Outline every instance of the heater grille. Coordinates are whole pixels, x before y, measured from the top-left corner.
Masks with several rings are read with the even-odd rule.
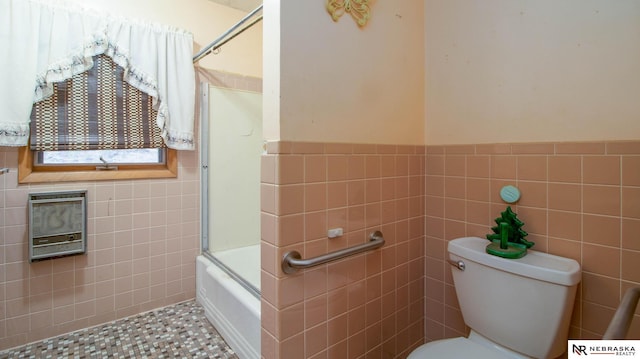
[[[35,193],[29,194],[29,260],[31,261],[76,254],[86,253],[86,190],[61,192]]]

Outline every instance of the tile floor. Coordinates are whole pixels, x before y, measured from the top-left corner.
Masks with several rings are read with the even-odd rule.
[[[214,358],[237,358],[236,354],[231,350],[205,316],[203,308],[193,300],[153,311],[126,318],[99,326],[85,329],[53,338],[0,352],[0,359],[19,358]]]

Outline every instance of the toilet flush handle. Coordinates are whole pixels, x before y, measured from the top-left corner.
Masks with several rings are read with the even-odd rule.
[[[448,263],[462,271],[464,271],[466,267],[465,263],[461,260],[455,261],[450,259],[449,258]]]

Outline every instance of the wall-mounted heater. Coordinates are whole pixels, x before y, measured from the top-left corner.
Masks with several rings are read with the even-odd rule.
[[[55,192],[43,193],[29,193],[28,207],[29,211],[29,257],[30,261],[62,256],[86,253],[86,223],[87,213],[86,190],[76,191]]]

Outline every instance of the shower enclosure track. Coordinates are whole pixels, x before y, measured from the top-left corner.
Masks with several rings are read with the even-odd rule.
[[[241,286],[255,297],[260,300],[260,290],[239,275],[233,270],[218,259],[208,251],[203,251],[202,255],[215,264],[224,272],[237,282]]]
[[[222,46],[263,19],[263,16],[261,15],[249,24],[232,35],[230,35],[253,17],[264,8],[262,4],[248,14],[242,19],[237,23],[231,27],[221,35],[208,45],[196,54],[193,58],[193,63],[197,62],[201,59],[208,55]]]

